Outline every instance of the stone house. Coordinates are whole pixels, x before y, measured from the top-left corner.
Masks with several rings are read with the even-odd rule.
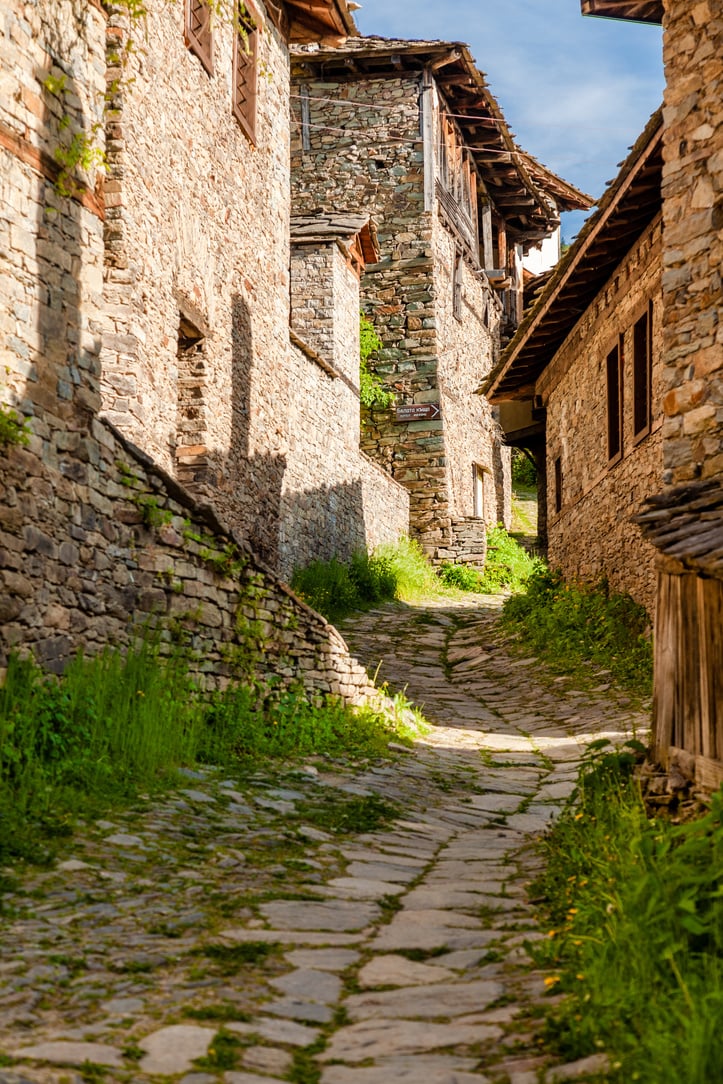
[[[407,495],[349,445],[348,435],[359,412],[351,391],[328,369],[290,343],[289,44],[323,40],[335,44],[356,30],[343,0],[316,3],[249,3],[249,21],[240,31],[218,20],[210,27],[204,0],[172,5],[158,0],[148,5],[153,31],[130,57],[125,77],[115,86],[118,73],[111,64],[107,74],[112,93],[108,138],[105,311],[107,315],[102,358],[102,387],[104,416],[200,499],[214,506],[268,564],[289,576],[295,564],[396,537],[408,526]],[[335,271],[339,326],[348,325],[343,370],[351,380],[358,347],[358,272],[342,291]],[[111,48],[116,55],[133,28],[119,15],[108,24]],[[344,455],[319,455],[320,446],[329,439]]]
[[[232,43],[229,28],[213,29],[211,49],[202,24],[184,25],[184,5],[150,5],[147,49],[141,26],[129,69],[106,114],[105,97],[127,26],[89,0],[10,1],[0,12],[0,447],[0,669],[12,649],[31,651],[44,667],[59,672],[75,652],[127,644],[148,621],[158,627],[164,647],[179,639],[193,648],[192,665],[212,685],[240,677],[302,683],[311,691],[359,699],[371,694],[369,679],[334,629],[301,602],[248,545],[249,534],[232,501],[209,501],[210,477],[217,470],[222,491],[224,463],[243,442],[268,463],[285,433],[287,400],[267,386],[277,380],[290,399],[300,364],[289,343],[288,98],[287,39],[338,38],[354,29],[344,2],[271,4],[257,27],[259,60],[274,69],[259,91],[254,125],[237,123],[231,108],[246,106],[233,92]],[[228,367],[236,349],[248,367],[250,337],[259,337],[253,364],[266,367],[267,381],[240,388]],[[241,434],[229,435],[230,419],[248,406],[254,418]],[[107,123],[108,176],[97,168]],[[358,278],[346,286],[357,317]],[[265,445],[257,435],[262,421],[273,428]],[[236,90],[247,68],[237,55]],[[316,487],[335,484],[319,472]],[[226,383],[218,383],[216,368],[225,366]]]
[[[662,298],[662,352],[663,382],[662,473],[652,489],[648,509],[636,518],[657,553],[656,665],[653,744],[656,756],[664,765],[674,765],[706,787],[718,787],[723,780],[723,426],[723,322],[721,318],[723,247],[723,15],[719,2],[699,0],[581,0],[584,14],[662,23],[666,85],[664,103],[662,193],[663,249]]]
[[[384,344],[373,366],[397,399],[393,410],[369,412],[363,419],[362,448],[410,492],[410,529],[433,560],[484,561],[486,525],[510,522],[509,452],[503,445],[490,405],[473,393],[481,377],[494,365],[501,340],[516,326],[521,313],[524,253],[557,230],[560,210],[588,206],[588,199],[523,153],[514,142],[498,106],[464,43],[358,38],[337,46],[313,45],[292,47],[292,187],[295,212],[303,215],[337,211],[370,214],[376,225],[381,257],[362,276],[362,303]]]
[[[614,590],[629,593],[653,613],[655,596],[655,550],[630,520],[659,480],[662,467],[662,226],[661,222],[662,112],[656,112],[574,243],[528,311],[494,371],[480,389],[498,409],[506,441],[533,454],[538,465],[540,530],[552,566],[561,569],[566,577],[595,581],[604,576]]]

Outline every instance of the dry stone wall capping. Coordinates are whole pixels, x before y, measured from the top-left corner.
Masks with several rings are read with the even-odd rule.
[[[665,244],[663,278],[665,320],[664,481],[666,485],[723,475],[723,322],[720,317],[723,258],[723,115],[720,90],[723,83],[723,17],[718,4],[703,0],[666,0],[663,43],[666,75],[663,192]]]
[[[535,388],[547,406],[548,554],[551,565],[561,568],[566,578],[594,581],[605,575],[614,591],[626,592],[654,613],[656,583],[655,550],[630,520],[659,480],[662,462],[662,402],[664,392],[662,358],[662,307],[660,299],[662,228],[659,215],[641,236],[568,337]],[[636,444],[633,438],[632,328],[635,322],[653,301],[652,429],[649,435]],[[623,423],[623,458],[613,466],[608,465],[606,356],[618,343],[618,335],[624,334]],[[562,511],[555,512],[555,461],[562,460]]]
[[[440,404],[440,417],[399,424],[394,410],[363,410],[361,448],[410,493],[410,527],[430,557],[438,561],[458,552],[452,530],[452,520],[470,519],[467,530],[478,530],[482,543],[485,523],[509,522],[511,497],[508,450],[501,448],[498,429],[486,402],[473,394],[499,346],[500,306],[484,277],[477,274],[466,257],[462,262],[462,312],[459,321],[452,311],[455,240],[435,210],[425,210],[424,161],[419,124],[420,76],[400,74],[398,78],[366,78],[295,81],[292,85],[292,188],[295,213],[306,214],[330,207],[370,213],[375,223],[381,255],[379,263],[368,265],[361,284],[362,303],[384,345],[370,363],[400,404]],[[484,468],[485,482],[484,518],[474,519],[474,467]],[[309,125],[303,127],[300,100],[302,87]]]

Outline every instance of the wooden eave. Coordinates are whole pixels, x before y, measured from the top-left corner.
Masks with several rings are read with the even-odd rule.
[[[288,22],[288,38],[290,43],[303,44],[314,42],[336,43],[359,34],[346,0],[284,0]]]
[[[477,390],[492,402],[529,397],[530,391],[580,318],[640,235],[661,210],[662,138],[662,110],[658,110],[651,119],[623,165],[618,176],[606,191],[595,214],[587,221],[576,241],[554,270],[549,282],[525,316],[513,338],[502,353],[499,363]]]
[[[425,69],[431,72],[460,131],[490,197],[504,218],[511,240],[519,241],[528,247],[545,237],[558,225],[560,210],[588,209],[593,199],[557,176],[517,146],[497,102],[489,90],[484,74],[477,68],[467,45],[461,42],[396,40],[380,38],[355,38],[338,48],[296,48],[291,55],[292,77],[296,82],[313,81],[347,82],[363,78],[383,78],[418,77]]]
[[[582,15],[633,21],[652,24],[661,24],[664,10],[662,0],[581,0]]]

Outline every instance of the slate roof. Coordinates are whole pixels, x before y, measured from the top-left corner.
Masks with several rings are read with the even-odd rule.
[[[661,209],[662,141],[662,110],[658,110],[652,117],[622,166],[618,175],[605,191],[594,214],[587,220],[575,242],[554,270],[548,282],[524,317],[514,336],[501,354],[500,361],[477,390],[493,402],[530,397],[535,383],[584,312],[632,245]]]
[[[590,15],[594,16],[658,24],[662,23],[663,11],[663,0],[581,0],[581,7],[583,15]]]
[[[379,257],[374,224],[368,215],[322,212],[308,215],[292,215],[290,222],[291,243],[331,242],[338,239],[348,240],[359,235],[366,263],[376,262]]]
[[[458,124],[493,201],[503,216],[512,235],[528,245],[541,240],[558,224],[560,210],[586,209],[593,203],[592,198],[553,173],[518,146],[497,102],[487,84],[485,75],[477,67],[467,45],[461,42],[392,39],[380,37],[351,38],[337,47],[314,43],[291,48],[292,75],[297,81],[314,80],[343,81],[350,78],[418,74],[429,66],[448,106],[448,113]]]

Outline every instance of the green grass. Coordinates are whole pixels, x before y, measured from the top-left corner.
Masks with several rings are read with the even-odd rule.
[[[583,769],[577,794],[542,844],[547,868],[532,892],[544,897],[546,939],[529,947],[539,963],[549,968],[548,986],[566,997],[548,1011],[543,1035],[560,1056],[572,1060],[602,1050],[608,1053],[614,1068],[605,1079],[618,1084],[719,1084],[723,1063],[723,904],[723,793],[714,795],[709,813],[700,820],[676,826],[662,819],[648,819],[632,770],[634,755],[629,749],[617,754],[598,743]]]
[[[356,553],[347,564],[334,558],[328,561],[315,561],[293,573],[291,585],[301,598],[331,621],[338,621],[355,610],[364,609],[384,601],[395,599],[410,601],[440,593],[440,585],[434,571],[416,542],[404,537],[396,543],[381,545],[372,554]]]
[[[312,701],[301,688],[271,693],[239,685],[220,692],[205,693],[190,675],[183,654],[164,660],[154,644],[141,644],[126,654],[109,650],[92,659],[77,655],[61,678],[44,675],[32,661],[11,657],[0,693],[0,861],[21,857],[40,863],[51,859],[57,839],[71,834],[77,816],[95,817],[117,805],[126,805],[138,795],[174,785],[179,767],[202,763],[221,764],[252,763],[268,757],[287,758],[315,753],[361,756],[387,755],[389,740],[409,741],[414,729],[408,706],[398,698],[389,708],[351,707],[332,697]]]
[[[594,676],[590,666],[608,672],[614,682],[638,696],[649,697],[652,686],[652,647],[649,618],[645,610],[626,595],[611,593],[604,583],[595,585],[566,583],[560,574],[539,565],[529,579],[524,593],[516,595],[506,601],[503,616],[504,625],[516,634],[525,647],[546,661],[554,671],[574,675],[579,682]]]
[[[487,554],[484,571],[481,572],[467,565],[459,564],[442,564],[439,576],[447,586],[480,593],[495,593],[501,591],[520,591],[533,572],[541,566],[541,561],[530,556],[524,548],[499,525],[489,531],[487,537]]]

